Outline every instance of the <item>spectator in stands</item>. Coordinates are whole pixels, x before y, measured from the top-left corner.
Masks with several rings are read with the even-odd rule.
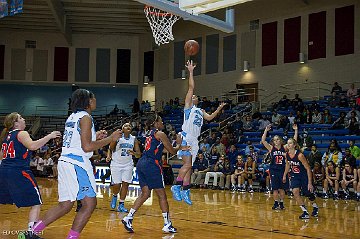
[[[218,187],[218,178],[223,174],[222,171],[224,164],[225,157],[226,156],[222,155],[221,156],[213,167],[210,167],[210,171],[206,172],[204,185],[206,189],[208,186],[208,182],[209,184],[210,177],[212,177],[214,178],[213,182],[213,186],[212,189],[217,189]]]
[[[351,153],[356,159],[360,159],[360,149],[359,147],[355,145],[355,141],[354,140],[350,140],[349,143],[349,148],[351,152]]]
[[[284,95],[282,99],[278,102],[277,106],[277,110],[287,110],[290,105],[290,101],[287,97],[287,95]]]
[[[178,97],[175,97],[173,104],[174,104],[174,108],[176,108],[180,107],[180,102]]]
[[[305,122],[303,123],[310,124],[312,123],[312,111],[311,113],[310,109],[306,108],[306,110],[304,112],[304,116]]]
[[[325,109],[324,112],[322,119],[322,122],[320,123],[327,124],[331,124],[332,122],[332,115],[330,113],[329,109]]]
[[[226,189],[224,190],[229,190],[230,188],[231,179],[232,171],[231,165],[229,160],[228,157],[225,156],[224,161],[225,159],[224,166],[222,169],[222,175],[220,175],[220,178],[219,187],[221,190]]]
[[[209,164],[211,165],[215,165],[218,161],[219,157],[220,159],[220,154],[219,154],[217,149],[216,147],[212,147],[211,150],[210,159]]]
[[[351,107],[353,108],[346,114],[346,118],[349,119],[350,119],[352,114],[353,112],[359,121],[360,118],[360,113],[355,107]]]
[[[214,131],[212,134],[211,132],[211,136],[208,140],[209,145],[210,143],[210,148],[216,141],[216,137],[217,139],[216,134]]]
[[[250,147],[254,147],[253,148],[255,152],[259,152],[260,150],[260,149],[254,146],[253,146],[251,141],[247,141],[247,145],[244,150],[244,153],[245,155],[249,155],[251,150],[250,151]]]
[[[316,109],[317,110],[319,111],[320,109],[320,107],[316,100],[313,100],[309,108],[313,113]]]
[[[256,174],[256,163],[252,157],[251,155],[247,155],[247,160],[245,163],[244,169],[244,173],[242,175],[243,180],[242,178],[243,183],[242,187],[240,191],[243,192],[245,192],[246,191],[245,186],[245,180],[249,181],[248,182],[248,191],[249,193],[253,193],[254,192],[253,187],[253,180],[257,179],[256,178],[255,172]]]
[[[199,148],[204,151],[203,149],[205,146],[206,151],[205,149],[206,152],[210,152],[210,143],[209,145],[208,140],[209,139],[205,138],[204,139],[200,141]]]
[[[271,121],[273,128],[277,128],[278,127],[280,123],[281,115],[277,113],[278,112],[274,110],[272,116]]]
[[[132,109],[132,113],[137,114],[140,112],[140,103],[138,99],[136,97],[133,102]]]
[[[193,173],[191,176],[191,184],[195,186],[196,188],[200,187],[201,180],[205,178],[205,175],[206,173],[209,169],[209,163],[204,157],[201,151],[198,155],[193,165]]]
[[[311,152],[308,154],[307,159],[312,170],[313,169],[314,169],[316,163],[319,163],[321,166],[322,157],[321,153],[318,150],[316,145],[314,143],[311,147]]]
[[[249,145],[249,153],[246,155],[250,155],[256,163],[256,164],[260,162],[257,161],[259,160],[259,156],[258,151],[257,153],[254,149],[254,146],[253,145]]]
[[[322,120],[322,115],[319,111],[318,109],[315,109],[313,114],[312,117],[312,123],[315,124],[319,124],[321,123],[323,119]]]
[[[357,88],[356,90],[353,82],[350,86],[350,89],[347,90],[347,94],[346,94],[349,100],[354,100],[357,95]]]
[[[207,111],[208,111],[211,106],[211,102],[206,98],[208,97],[203,97],[201,104],[201,107]]]
[[[339,97],[336,93],[337,92],[332,92],[331,95],[332,93],[331,97],[328,98],[328,105],[332,108],[337,108],[339,105],[340,98]]]
[[[327,166],[325,170],[326,176],[324,181],[323,196],[324,199],[328,199],[329,198],[328,194],[328,190],[329,186],[333,188],[334,188],[334,200],[338,200],[339,199],[338,195],[339,185],[340,174],[340,170],[333,161],[330,161],[326,164]]]
[[[349,107],[349,103],[348,100],[345,95],[341,95],[339,101],[339,107]]]
[[[260,117],[258,121],[259,125],[258,127],[258,131],[263,131],[266,127],[268,125],[272,123],[265,117],[261,116]]]
[[[345,195],[344,199],[346,200],[349,199],[349,191],[348,191],[350,187],[353,187],[354,190],[357,195],[357,170],[352,167],[347,161],[344,166],[344,168],[342,172],[342,178],[341,185]]]
[[[301,112],[302,111],[297,110],[296,113],[296,115],[294,121],[295,124],[300,125],[298,124],[303,124],[305,121],[303,116]]]
[[[290,129],[288,130],[292,129],[293,123],[294,125],[295,117],[294,115],[293,117],[293,113],[291,110],[290,112],[287,118],[288,118],[289,124],[290,125],[286,128]]]
[[[324,166],[328,164],[328,162],[332,161],[333,162],[337,165],[340,165],[342,160],[342,155],[341,151],[338,151],[338,150],[335,143],[331,143],[329,148],[327,152],[325,152],[322,158],[322,165],[324,165]]]
[[[119,109],[116,103],[113,109],[110,113],[110,115],[117,115],[119,113]]]
[[[227,153],[229,160],[231,165],[235,165],[237,161],[237,157],[240,153],[237,149],[235,145],[231,145],[228,152]]]
[[[332,143],[334,143],[336,148],[339,152],[342,152],[342,150],[339,144],[336,139],[331,139],[330,144],[328,148],[328,150],[329,150]]]
[[[300,147],[301,147],[302,152],[306,151],[310,151],[313,144],[313,140],[311,136],[309,135],[307,131],[304,131],[302,135],[302,137],[300,137],[298,142]]]
[[[252,131],[254,130],[254,126],[253,121],[250,115],[246,115],[245,117],[244,115],[243,122],[243,131]]]
[[[340,115],[338,119],[334,121],[334,122],[330,128],[331,129],[343,129],[347,126],[347,122],[345,116],[346,116],[345,112],[340,112]]]
[[[295,94],[295,98],[291,101],[291,106],[292,104],[293,109],[297,110],[302,111],[304,106],[303,103],[302,99],[300,97],[299,99],[299,94]]]
[[[346,148],[345,150],[345,154],[341,164],[341,168],[343,168],[344,167],[346,163],[351,164],[349,165],[353,168],[356,168],[356,159],[351,153],[351,152],[350,148]]]
[[[45,162],[43,158],[38,155],[35,156],[36,161],[36,165],[37,165],[36,169],[38,174],[39,175],[43,176],[44,174],[43,175],[44,170],[44,166]]]
[[[332,86],[331,94],[336,93],[334,94],[338,95],[342,92],[342,88],[343,87],[339,86],[338,82],[335,82],[333,88]]]
[[[360,131],[359,126],[359,121],[357,117],[356,116],[355,112],[351,112],[351,116],[346,125],[346,126],[344,127],[349,129],[349,134],[352,135],[359,135]]]
[[[209,161],[211,157],[210,158],[210,153],[204,145],[201,149],[201,151],[203,155],[204,159],[206,159],[209,163]]]
[[[232,184],[231,191],[241,190],[241,186],[244,182],[242,180],[242,175],[244,172],[244,166],[245,166],[242,155],[238,155],[236,165],[235,163],[233,167],[234,171],[233,174],[231,176],[231,182]],[[236,183],[237,181],[237,185],[236,187]]]

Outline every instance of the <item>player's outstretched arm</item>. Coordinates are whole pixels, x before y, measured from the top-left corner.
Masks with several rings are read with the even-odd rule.
[[[81,136],[81,146],[85,153],[86,152],[91,152],[100,148],[112,142],[116,142],[122,135],[122,131],[118,130],[114,131],[111,135],[103,139],[95,141],[92,141],[92,135],[91,131],[92,125],[92,120],[89,116],[85,116],[80,120]]]
[[[261,139],[261,142],[269,152],[270,151],[272,150],[272,145],[271,145],[266,141],[267,133],[268,132],[271,130],[271,125],[267,125],[265,128],[264,132]]]
[[[192,60],[187,62],[185,66],[188,70],[189,72],[189,76],[188,91],[185,98],[185,108],[189,108],[192,107],[192,98],[194,93],[194,89],[195,85],[193,75],[193,71],[196,66],[196,64],[194,64]]]
[[[227,103],[222,102],[214,112],[210,115],[203,110],[203,114],[204,116],[203,118],[208,121],[210,121],[214,119],[217,115],[218,114],[219,114],[222,109]]]
[[[19,131],[18,137],[19,141],[28,149],[33,151],[38,149],[44,145],[50,140],[61,136],[61,133],[58,131],[53,131],[53,132],[38,140],[34,141],[31,138],[28,132],[26,131],[21,131],[20,133]]]

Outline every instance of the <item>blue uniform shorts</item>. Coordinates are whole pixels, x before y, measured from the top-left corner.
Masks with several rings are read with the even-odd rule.
[[[272,190],[280,190],[278,189],[288,190],[289,188],[289,181],[288,177],[286,177],[286,181],[284,184],[282,180],[283,178],[283,171],[279,171],[273,170],[270,169],[271,184]]]
[[[145,186],[147,186],[150,190],[152,189],[156,189],[165,188],[162,171],[162,167],[161,166],[157,160],[145,158],[141,158],[138,162],[136,166],[139,182],[141,188]]]
[[[302,175],[304,176],[298,175],[296,176],[292,175],[291,178],[291,188],[299,188],[303,193],[306,196],[310,195],[311,193],[308,189],[308,179],[307,175]]]
[[[14,204],[18,207],[29,207],[42,204],[42,201],[39,189],[34,176],[31,170],[11,168],[0,168],[0,204]]]

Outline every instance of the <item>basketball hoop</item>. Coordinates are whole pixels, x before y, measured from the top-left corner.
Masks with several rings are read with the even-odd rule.
[[[155,42],[157,45],[166,44],[170,42],[170,41],[175,39],[174,38],[172,32],[172,28],[174,24],[180,17],[176,15],[170,13],[150,6],[145,6],[144,11],[151,28]]]

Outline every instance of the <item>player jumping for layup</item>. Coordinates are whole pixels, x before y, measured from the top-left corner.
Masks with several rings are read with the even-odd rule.
[[[182,146],[186,145],[191,147],[191,151],[179,151],[178,156],[183,159],[183,165],[179,171],[179,174],[176,180],[177,181],[176,185],[172,186],[171,189],[173,196],[176,201],[184,200],[187,204],[192,205],[192,202],[190,198],[190,181],[192,165],[196,158],[199,149],[198,142],[198,138],[201,132],[201,128],[203,124],[203,119],[210,121],[216,117],[216,116],[226,104],[225,103],[221,103],[215,112],[210,115],[206,113],[203,109],[196,107],[199,101],[197,96],[193,95],[194,89],[194,84],[193,71],[196,65],[191,61],[187,61],[186,67],[189,72],[189,86],[187,94],[186,93],[184,112],[184,121],[182,126],[182,130],[181,134],[182,138]],[[181,191],[181,185],[183,186]]]

